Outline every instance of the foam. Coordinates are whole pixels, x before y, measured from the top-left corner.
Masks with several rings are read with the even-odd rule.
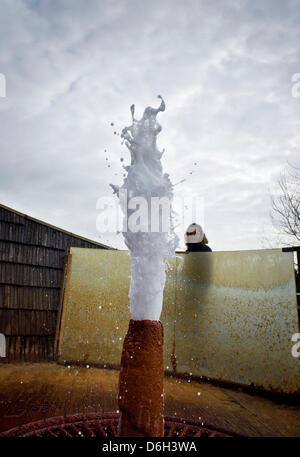
[[[134,105],[131,105],[132,125],[123,129],[121,135],[131,155],[131,165],[123,168],[128,172],[121,187],[112,185],[115,193],[119,196],[122,209],[124,214],[123,235],[131,257],[131,280],[129,296],[132,319],[137,320],[159,320],[162,308],[163,292],[165,281],[166,263],[173,257],[178,241],[173,229],[173,214],[172,209],[173,187],[168,174],[163,173],[161,158],[164,151],[159,151],[156,142],[157,136],[161,130],[161,126],[157,121],[157,114],[165,110],[165,104],[162,97],[158,96],[162,102],[158,108],[147,107],[141,119],[137,120],[134,116]],[[135,209],[128,209],[129,200],[136,197],[142,197],[148,202],[148,219],[145,230],[135,232],[131,230],[128,223]],[[152,215],[151,201],[152,197],[166,198],[170,203],[170,211],[168,215],[169,231],[164,231],[161,222],[163,213],[162,208],[159,214],[160,224],[158,233],[151,231],[151,220]]]

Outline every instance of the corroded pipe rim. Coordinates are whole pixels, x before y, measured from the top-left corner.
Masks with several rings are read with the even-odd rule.
[[[33,437],[50,438],[63,437],[67,438],[84,437],[101,437],[106,438],[117,437],[117,431],[120,415],[117,413],[110,412],[108,413],[96,413],[76,414],[49,418],[38,421],[25,424],[0,433],[0,437]],[[241,435],[229,430],[189,418],[179,418],[175,416],[165,416],[164,433],[164,437],[236,437]]]

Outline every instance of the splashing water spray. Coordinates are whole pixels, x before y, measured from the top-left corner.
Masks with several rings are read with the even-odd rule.
[[[124,216],[123,225],[123,235],[131,257],[131,281],[129,294],[131,315],[128,331],[123,344],[119,382],[118,402],[120,411],[119,436],[163,436],[164,429],[163,386],[164,367],[163,362],[163,326],[159,319],[161,314],[167,262],[173,257],[178,241],[173,229],[172,212],[173,187],[168,174],[163,173],[161,159],[163,153],[157,149],[156,139],[161,127],[157,121],[157,114],[165,109],[165,103],[160,95],[161,103],[158,108],[147,107],[141,119],[137,120],[134,116],[134,105],[131,106],[132,126],[124,128],[121,135],[131,155],[131,165],[125,168],[127,174],[121,187],[112,185],[114,192],[118,195]]]

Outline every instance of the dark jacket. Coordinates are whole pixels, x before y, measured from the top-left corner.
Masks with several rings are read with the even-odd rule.
[[[187,248],[186,252],[212,252],[211,248],[207,245],[200,243],[188,243],[186,244]]]

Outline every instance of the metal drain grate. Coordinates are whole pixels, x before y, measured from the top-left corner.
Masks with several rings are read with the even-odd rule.
[[[0,433],[0,437],[33,437],[50,438],[63,437],[67,438],[82,437],[97,437],[106,438],[117,437],[117,431],[119,419],[119,414],[115,413],[90,413],[86,414],[77,414],[46,419],[36,422],[25,424],[7,431]],[[236,433],[207,424],[192,420],[168,416],[165,416],[165,422],[164,437],[229,437],[238,436]]]

